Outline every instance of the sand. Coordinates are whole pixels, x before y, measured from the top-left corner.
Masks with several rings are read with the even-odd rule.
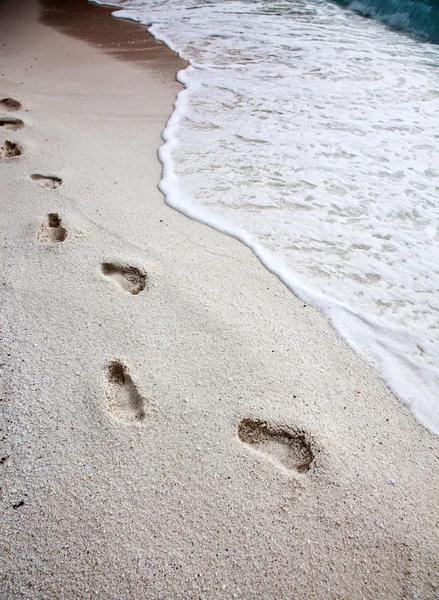
[[[110,11],[81,1],[59,2],[28,0],[4,0],[0,5],[0,96],[21,101],[18,111],[0,104],[0,119],[20,119],[22,127],[0,126],[1,139],[16,143],[21,155],[0,158],[2,261],[2,367],[0,473],[1,477],[0,594],[1,599],[202,599],[320,600],[439,599],[438,563],[439,443],[389,391],[377,374],[338,337],[324,316],[295,297],[239,242],[189,219],[167,206],[157,187],[162,171],[156,153],[178,89],[174,73],[185,64],[136,25],[111,18]]]

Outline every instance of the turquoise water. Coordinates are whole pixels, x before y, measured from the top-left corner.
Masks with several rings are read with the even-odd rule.
[[[435,43],[439,43],[439,0],[336,0],[337,3],[357,11],[361,14],[365,16],[377,19],[396,29],[409,32]]]

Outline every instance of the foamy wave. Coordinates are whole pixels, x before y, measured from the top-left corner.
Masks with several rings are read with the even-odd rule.
[[[213,2],[204,5],[191,0],[164,0],[146,4],[130,0],[116,3],[125,9],[115,15],[152,24],[151,32],[193,64],[178,76],[187,89],[181,92],[164,135],[165,144],[159,153],[165,169],[161,186],[169,203],[188,215],[242,240],[297,294],[322,308],[352,347],[378,365],[389,385],[427,427],[439,433],[438,373],[439,355],[438,303],[439,274],[433,265],[439,264],[438,216],[439,165],[437,108],[439,99],[437,69],[439,48],[410,39],[323,0],[273,3]]]

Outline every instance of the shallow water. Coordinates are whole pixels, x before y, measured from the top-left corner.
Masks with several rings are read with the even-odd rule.
[[[296,294],[320,307],[331,319],[335,327],[354,348],[378,366],[389,385],[427,427],[439,433],[439,322],[439,235],[439,47],[388,28],[381,23],[324,0],[229,2],[186,0],[165,0],[147,3],[142,0],[120,0],[113,3],[124,10],[115,15],[153,24],[150,31],[192,63],[178,77],[187,88],[180,94],[164,135],[166,143],[160,154],[164,167],[163,189],[171,206],[242,239]]]

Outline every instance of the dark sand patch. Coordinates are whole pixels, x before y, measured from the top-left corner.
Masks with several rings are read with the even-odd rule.
[[[68,35],[82,40],[109,53],[113,58],[136,63],[139,67],[156,68],[168,75],[172,72],[172,79],[175,80],[175,74],[181,69],[185,68],[188,64],[162,42],[158,41],[148,32],[148,28],[137,23],[122,19],[116,19],[110,15],[116,7],[95,5],[83,0],[40,0],[40,22],[44,24],[55,28]]]

